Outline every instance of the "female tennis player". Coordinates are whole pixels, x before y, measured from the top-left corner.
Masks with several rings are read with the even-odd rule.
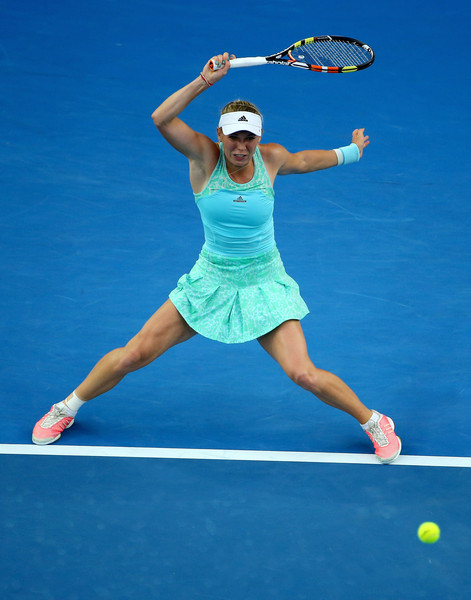
[[[306,150],[292,154],[277,143],[261,144],[262,118],[255,106],[245,101],[232,102],[223,109],[217,131],[218,143],[189,127],[180,117],[183,110],[197,97],[226,76],[230,69],[230,57],[225,53],[211,58],[198,77],[166,99],[152,114],[153,121],[164,138],[188,159],[190,181],[204,226],[205,242],[197,262],[188,274],[183,275],[167,300],[147,322],[139,333],[123,347],[115,349],[103,357],[71,395],[54,406],[33,428],[33,443],[48,444],[58,440],[63,431],[73,424],[78,409],[86,402],[111,389],[127,374],[148,365],[171,347],[199,334],[224,343],[239,343],[257,339],[264,350],[277,361],[286,374],[297,384],[328,404],[349,414],[359,422],[373,443],[378,460],[385,463],[393,461],[401,452],[401,442],[395,433],[392,419],[366,407],[349,387],[338,377],[313,365],[309,357],[300,320],[309,312],[295,281],[286,273],[275,243],[273,223],[274,192],[273,183],[277,175],[306,173],[358,161],[369,141],[362,128],[354,130],[351,145],[334,150]],[[223,68],[212,70],[213,63]]]

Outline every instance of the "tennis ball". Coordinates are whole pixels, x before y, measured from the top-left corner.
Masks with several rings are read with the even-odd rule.
[[[436,523],[432,522],[423,522],[418,529],[417,534],[420,540],[425,543],[430,544],[437,542],[440,537],[440,528]]]

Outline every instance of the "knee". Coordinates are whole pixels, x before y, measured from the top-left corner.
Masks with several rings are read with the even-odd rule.
[[[319,392],[321,388],[321,380],[319,371],[313,366],[307,366],[309,367],[296,369],[289,374],[290,378],[298,385],[304,389],[308,390],[315,394]]]
[[[120,373],[126,374],[137,370],[150,362],[149,353],[145,351],[144,346],[135,344],[131,342],[122,348],[116,367],[116,370]]]

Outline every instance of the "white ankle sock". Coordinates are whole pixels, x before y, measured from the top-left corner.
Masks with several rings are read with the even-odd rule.
[[[85,401],[83,401],[78,397],[74,391],[70,397],[62,402],[59,403],[59,406],[65,407],[67,414],[72,417],[75,417],[78,411],[85,403]]]
[[[373,423],[378,422],[381,416],[379,413],[373,410],[372,412],[373,412],[372,416],[365,424],[361,424],[361,425],[364,430],[368,430]]]

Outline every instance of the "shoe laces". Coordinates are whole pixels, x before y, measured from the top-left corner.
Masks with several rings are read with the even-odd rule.
[[[65,410],[58,407],[55,404],[53,408],[43,421],[42,427],[46,429],[50,428],[62,419],[68,416],[65,412]]]
[[[389,420],[386,419],[386,424],[384,425],[384,429],[380,426],[379,422],[375,422],[369,427],[369,431],[374,441],[381,447],[386,447],[389,443],[389,435],[393,430]]]

